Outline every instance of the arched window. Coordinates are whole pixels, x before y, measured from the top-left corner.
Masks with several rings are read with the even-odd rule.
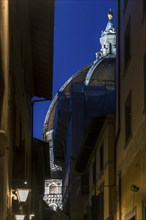
[[[57,192],[57,187],[53,182],[50,186],[49,190],[50,194],[56,194]]]
[[[110,42],[109,47],[109,52],[111,55],[112,51],[112,44]]]
[[[55,203],[51,203],[49,206],[51,209],[52,207],[52,210],[56,211],[57,209],[57,205]]]

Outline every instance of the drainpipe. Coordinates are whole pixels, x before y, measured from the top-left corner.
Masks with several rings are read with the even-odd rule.
[[[96,189],[97,185],[96,174],[96,149],[95,151],[95,175],[94,173],[95,177],[95,197],[96,195]]]

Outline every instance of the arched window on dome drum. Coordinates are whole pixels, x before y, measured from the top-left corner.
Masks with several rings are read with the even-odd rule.
[[[110,42],[109,47],[109,52],[111,55],[112,51],[112,44]]]

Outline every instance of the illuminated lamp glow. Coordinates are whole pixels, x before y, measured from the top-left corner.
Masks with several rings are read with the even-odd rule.
[[[26,202],[26,201],[28,197],[29,191],[31,190],[27,189],[17,189],[18,194],[18,198],[20,202]]]
[[[20,214],[22,215],[18,214],[18,216],[16,213],[15,218],[17,220],[24,220],[25,216],[25,215]]]

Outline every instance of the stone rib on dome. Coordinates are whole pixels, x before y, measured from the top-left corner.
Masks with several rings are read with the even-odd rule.
[[[67,80],[64,84],[60,89],[59,91],[64,91],[67,97],[69,95],[70,91],[71,84],[75,82],[82,83],[84,83],[86,76],[86,75],[88,71],[91,66],[92,65],[89,65],[79,71]],[[57,94],[56,94],[50,106],[45,119],[44,124],[44,130],[51,130],[53,129],[55,113],[56,104],[58,96]]]
[[[111,55],[106,55],[108,56],[103,57],[100,59],[94,62],[90,69],[89,70],[86,76],[85,83],[86,86],[96,86],[105,85],[112,84],[115,80],[114,72],[116,59],[115,60],[115,56]]]

